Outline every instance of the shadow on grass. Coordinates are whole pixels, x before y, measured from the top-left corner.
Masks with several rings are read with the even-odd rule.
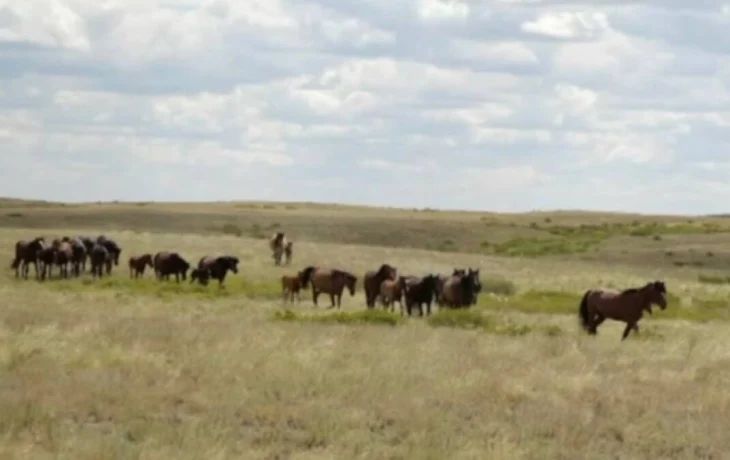
[[[243,278],[231,277],[227,278],[223,288],[219,287],[217,281],[205,286],[187,281],[182,281],[178,283],[173,280],[169,281],[159,281],[151,278],[133,279],[114,277],[95,279],[88,277],[66,280],[50,280],[39,284],[48,289],[64,292],[81,292],[91,290],[106,290],[119,291],[134,295],[151,296],[163,299],[175,299],[181,296],[213,299],[243,296],[251,298],[272,299],[277,299],[281,297],[281,288],[279,283],[274,281],[254,281]],[[28,281],[19,280],[20,284]]]

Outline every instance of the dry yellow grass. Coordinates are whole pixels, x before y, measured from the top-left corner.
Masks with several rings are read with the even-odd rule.
[[[516,336],[432,325],[417,317],[397,326],[343,325],[273,321],[272,314],[283,309],[283,302],[245,294],[243,283],[271,283],[284,273],[312,263],[345,267],[359,275],[386,260],[408,273],[445,272],[456,266],[480,266],[483,277],[502,277],[515,283],[520,293],[532,289],[579,292],[595,285],[633,286],[658,277],[666,280],[670,291],[690,304],[693,298],[727,299],[730,284],[699,282],[698,267],[607,263],[575,257],[527,259],[409,249],[297,241],[293,268],[274,268],[263,240],[221,235],[103,229],[123,245],[123,259],[134,253],[177,248],[191,261],[207,253],[233,253],[242,259],[242,273],[228,279],[231,296],[155,295],[154,288],[135,290],[123,266],[114,271],[119,283],[103,288],[78,281],[41,283],[16,281],[9,271],[0,280],[0,458],[124,459],[323,458],[493,459],[544,458],[725,458],[730,450],[729,425],[730,331],[726,322],[659,321],[662,312],[641,321],[642,335],[620,343],[621,324],[606,322],[595,339],[579,332],[576,315],[525,314],[500,310],[499,319],[526,326],[553,324],[562,334],[543,334],[538,329]],[[0,260],[10,261],[13,241],[39,233],[51,236],[93,232],[84,228],[0,229]],[[356,297],[343,296],[343,310],[350,312],[365,309],[360,284]],[[291,307],[296,313],[313,313],[310,292],[304,292],[302,304]],[[692,243],[718,246],[715,239],[704,235],[705,243]],[[328,223],[316,210],[307,209],[312,216]]]

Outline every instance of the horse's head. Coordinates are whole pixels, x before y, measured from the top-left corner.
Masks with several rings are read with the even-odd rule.
[[[651,283],[650,283],[645,286],[645,292],[647,293],[649,302],[653,304],[657,304],[663,310],[667,308],[666,292],[666,284],[662,281],[656,281]]]
[[[197,280],[201,285],[207,285],[210,277],[210,272],[206,269],[195,269],[191,271],[191,277],[190,282],[192,283]]]
[[[142,260],[143,259],[145,265],[150,266],[148,267],[153,268],[153,262],[152,255],[150,254],[146,254],[142,256]]]
[[[351,294],[351,296],[354,296],[356,291],[356,286],[357,278],[356,276],[349,273],[345,273],[345,282],[348,289]]]
[[[237,274],[238,272],[238,265],[240,261],[239,260],[237,257],[231,257],[229,258],[230,264],[230,268],[233,273]]]
[[[178,272],[181,276],[184,281],[187,277],[187,273],[191,265],[185,260],[177,253],[172,253],[170,258],[175,260]]]
[[[462,276],[466,275],[466,271],[464,269],[460,269],[454,268],[452,275],[453,276]]]
[[[476,269],[472,270],[470,267],[468,270],[467,276],[473,279],[474,292],[478,293],[481,291],[482,287],[481,282],[479,276],[480,269]]]
[[[383,280],[390,279],[395,280],[397,277],[397,269],[389,264],[385,263],[381,265],[376,274],[376,278]]]

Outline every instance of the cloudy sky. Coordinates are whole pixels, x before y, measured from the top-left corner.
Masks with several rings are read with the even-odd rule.
[[[119,200],[306,200],[418,207],[505,210],[581,208],[680,213],[730,212],[730,3],[706,0],[595,0],[591,2],[543,0],[0,0],[0,195],[75,201]]]

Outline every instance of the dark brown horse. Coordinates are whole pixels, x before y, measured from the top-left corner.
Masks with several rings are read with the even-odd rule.
[[[608,319],[627,323],[621,340],[626,339],[630,332],[634,330],[639,333],[638,321],[643,317],[644,310],[652,315],[651,305],[656,304],[663,310],[667,307],[666,292],[666,284],[662,281],[653,281],[640,288],[630,288],[620,292],[613,290],[595,289],[586,291],[579,306],[579,315],[582,328],[591,335],[596,335],[598,326]]]
[[[209,270],[204,268],[196,268],[191,271],[190,276],[190,283],[197,281],[203,286],[207,286],[209,282],[211,275]]]
[[[317,306],[319,294],[323,293],[330,294],[331,306],[327,308],[335,308],[335,303],[339,310],[341,304],[341,299],[344,288],[347,287],[350,292],[351,296],[355,296],[357,277],[354,275],[341,269],[333,269],[308,266],[302,272],[303,288],[306,288],[311,282],[314,305]]]
[[[44,237],[37,237],[29,241],[22,240],[16,242],[15,249],[15,256],[11,264],[11,269],[15,269],[16,277],[19,277],[22,270],[23,278],[27,279],[29,270],[29,265],[32,264],[35,269],[36,278],[40,278],[39,261],[39,253],[46,245]]]
[[[459,274],[453,275],[444,282],[441,289],[442,304],[452,308],[458,308],[463,307],[467,308],[473,305],[476,292],[476,280],[477,273],[471,271],[467,274],[462,271]]]
[[[186,280],[187,276],[187,272],[191,265],[176,252],[161,251],[155,254],[153,258],[153,265],[156,275],[159,280],[169,280],[170,275],[174,274],[177,282],[180,282],[180,279]]]
[[[50,246],[49,244],[39,251],[38,256],[38,260],[40,267],[40,280],[44,281],[43,280],[52,278],[52,273],[56,260],[56,248],[57,244],[55,239]]]
[[[236,274],[238,273],[239,258],[232,256],[222,256],[216,257],[208,256],[204,256],[199,261],[197,268],[207,270],[210,272],[210,278],[219,281],[219,286],[223,286],[223,283],[229,270]]]
[[[386,279],[395,280],[397,276],[397,269],[389,264],[384,262],[377,271],[370,271],[366,272],[363,278],[363,286],[365,293],[367,307],[372,309],[375,305],[375,302],[380,292],[380,286]]]
[[[113,240],[110,239],[103,235],[99,235],[97,239],[96,243],[103,245],[108,251],[115,266],[119,266],[119,261],[122,250],[120,246]]]
[[[411,316],[412,309],[414,305],[418,305],[420,317],[424,315],[423,306],[425,303],[428,316],[431,314],[431,305],[435,298],[437,292],[439,279],[437,275],[430,274],[420,278],[410,278],[406,280],[404,288],[404,293],[407,315]]]
[[[292,261],[293,253],[293,241],[288,241],[284,247],[285,264],[290,265]]]
[[[98,244],[94,244],[94,245],[89,253],[90,269],[92,277],[103,277],[105,272],[108,276],[111,272],[112,256],[104,245]]]
[[[130,278],[134,278],[143,277],[146,267],[148,266],[152,269],[154,269],[152,261],[152,255],[148,253],[138,256],[133,256],[129,258],[128,263],[130,275]]]
[[[380,302],[386,310],[390,307],[390,312],[394,311],[395,305],[397,301],[402,312],[403,310],[403,296],[406,284],[406,282],[410,277],[399,276],[396,280],[388,278],[381,283],[379,295]]]
[[[282,295],[284,302],[288,300],[293,303],[295,294],[297,299],[297,303],[301,301],[300,292],[303,288],[303,280],[302,282],[303,272],[301,272],[294,274],[286,274],[281,277]]]

